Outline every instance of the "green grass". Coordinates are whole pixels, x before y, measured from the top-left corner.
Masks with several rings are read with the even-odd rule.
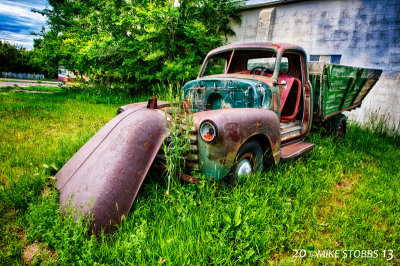
[[[114,97],[64,91],[52,94],[34,94],[7,92],[0,93],[0,179],[2,183],[0,190],[0,265],[21,264],[31,247],[35,246],[38,250],[31,263],[82,264],[163,264],[263,264],[274,263],[290,265],[303,263],[308,264],[368,264],[385,263],[381,250],[392,249],[394,253],[393,264],[400,263],[400,163],[400,136],[389,136],[381,131],[375,133],[355,125],[349,126],[346,138],[336,143],[329,137],[321,137],[316,131],[307,138],[316,145],[312,151],[296,160],[282,163],[240,182],[233,188],[226,188],[221,183],[203,182],[199,184],[174,184],[168,196],[166,182],[160,173],[147,179],[123,225],[110,235],[89,235],[87,223],[82,220],[73,223],[73,213],[64,217],[59,212],[58,193],[50,184],[52,175],[99,129],[114,116],[118,106],[133,100],[118,96]],[[310,258],[310,252],[319,250],[379,250],[379,259],[360,258],[354,259]],[[306,249],[307,257],[294,259],[294,249]]]

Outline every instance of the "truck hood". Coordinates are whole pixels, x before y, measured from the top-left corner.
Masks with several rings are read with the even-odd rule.
[[[248,80],[257,82],[261,82],[271,87],[272,85],[272,81],[273,81],[272,77],[266,76],[257,75],[243,74],[231,73],[233,74],[224,74],[212,75],[200,78],[199,80],[219,79],[237,79]]]
[[[228,74],[224,75],[215,75],[190,81],[183,87],[185,100],[190,98],[193,105],[193,111],[196,112],[208,110],[214,110],[226,108],[260,108],[269,109],[271,102],[271,91],[270,91],[272,80],[270,77],[265,77],[254,75],[232,74]]]

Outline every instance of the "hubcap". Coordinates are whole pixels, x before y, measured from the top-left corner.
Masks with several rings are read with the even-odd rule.
[[[247,158],[243,158],[238,164],[236,174],[239,177],[246,175],[247,175],[251,174],[252,170],[252,166],[250,160]]]

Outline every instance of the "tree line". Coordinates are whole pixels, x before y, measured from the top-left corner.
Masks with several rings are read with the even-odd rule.
[[[22,47],[16,46],[9,43],[5,41],[0,40],[0,72],[25,73],[42,73],[43,71],[39,65],[37,65],[33,55],[33,51],[30,51]]]

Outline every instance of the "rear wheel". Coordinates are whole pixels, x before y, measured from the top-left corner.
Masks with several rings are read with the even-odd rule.
[[[251,140],[242,145],[242,146],[239,150],[237,155],[236,160],[230,171],[230,172],[226,178],[226,182],[229,184],[234,184],[238,180],[246,176],[254,173],[263,169],[263,154],[262,149],[258,142],[254,140]]]
[[[328,130],[330,134],[332,134],[336,139],[344,138],[346,133],[347,121],[346,116],[342,114],[336,116],[330,121]]]

